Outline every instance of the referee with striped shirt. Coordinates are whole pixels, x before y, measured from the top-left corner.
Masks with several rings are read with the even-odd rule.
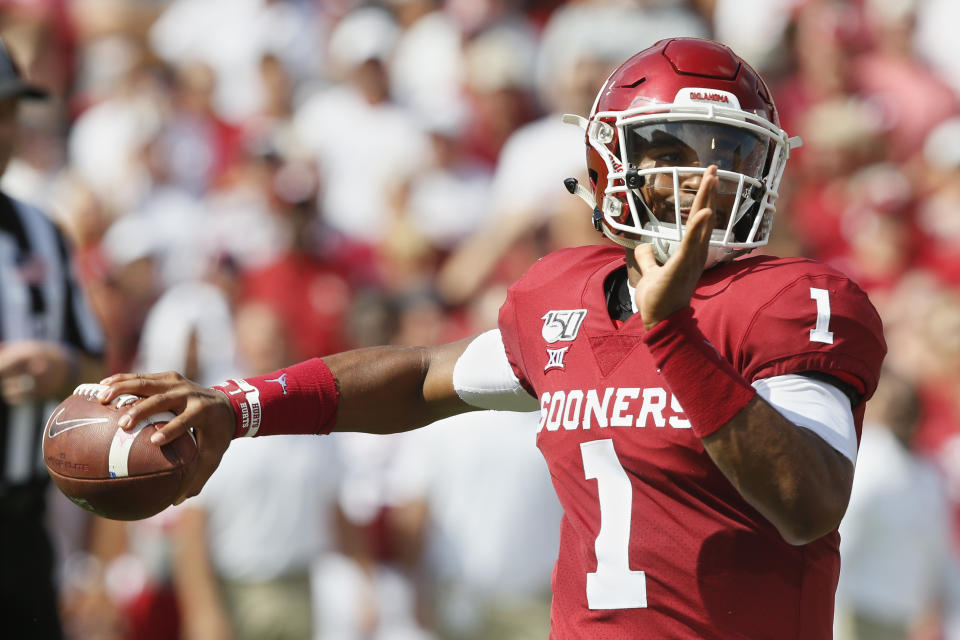
[[[57,599],[53,579],[53,556],[44,521],[47,474],[41,456],[42,429],[47,415],[79,380],[99,380],[102,338],[71,273],[69,253],[61,233],[41,211],[0,192],[0,626],[0,635],[11,638],[56,639],[63,637],[57,613]],[[22,99],[42,99],[46,93],[26,83],[5,46],[0,41],[0,176],[6,168],[15,147],[18,105]]]

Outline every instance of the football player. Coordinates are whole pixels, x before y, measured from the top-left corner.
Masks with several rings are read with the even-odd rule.
[[[496,329],[467,341],[436,347],[363,349],[301,363],[260,378],[231,380],[209,390],[174,374],[111,376],[103,402],[122,392],[152,396],[129,409],[127,425],[160,410],[179,413],[154,439],[166,442],[193,426],[201,444],[201,461],[186,495],[197,494],[233,437],[282,433],[327,433],[335,429],[396,433],[474,408],[541,409],[538,441],[565,512],[553,583],[552,638],[791,638],[809,640],[832,638],[833,602],[839,568],[837,529],[850,493],[865,402],[874,391],[885,348],[880,319],[864,293],[845,275],[808,259],[749,255],[769,238],[779,182],[791,149],[800,143],[780,129],[776,110],[763,80],[727,47],[703,39],[670,39],[641,52],[616,69],[600,90],[589,117],[566,116],[585,130],[590,188],[568,179],[566,187],[589,203],[596,228],[615,243],[557,251],[539,261],[509,289]]]

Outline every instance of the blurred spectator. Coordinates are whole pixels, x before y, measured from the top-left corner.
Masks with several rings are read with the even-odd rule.
[[[915,24],[915,4],[913,0],[865,0],[865,21],[876,45],[852,60],[849,77],[852,88],[879,109],[889,141],[889,153],[892,160],[906,160],[921,149],[926,136],[940,121],[957,113],[958,107],[957,96],[946,83],[913,55],[913,36]]]
[[[854,209],[848,184],[858,172],[883,159],[885,148],[878,113],[867,103],[853,96],[818,101],[798,122],[805,149],[803,172],[789,205],[790,223],[806,253],[828,262],[846,254],[849,249],[847,236],[843,232],[846,214]]]
[[[530,25],[523,20],[513,19],[489,27],[464,43],[463,94],[468,108],[462,134],[466,151],[478,160],[490,165],[495,164],[503,146],[516,129],[533,119],[537,113],[533,90],[533,67],[536,57]]]
[[[292,237],[286,208],[299,199],[312,197],[316,187],[316,178],[312,173],[295,167],[286,171],[272,141],[272,132],[250,132],[236,161],[204,195],[194,218],[185,221],[179,231],[194,236],[187,246],[194,246],[201,251],[199,257],[184,256],[196,268],[206,269],[226,257],[242,272],[264,266],[282,256],[297,239]]]
[[[850,176],[846,183],[845,208],[841,213],[841,232],[847,247],[846,255],[832,261],[833,265],[851,276],[871,297],[875,304],[883,304],[881,297],[888,296],[917,257],[919,243],[914,218],[915,197],[913,187],[904,171],[894,163],[876,163],[860,170]]]
[[[231,444],[218,470],[198,496],[183,504],[176,534],[175,577],[183,617],[184,637],[189,640],[300,640],[311,637],[314,628],[309,570],[317,555],[331,547],[332,523],[330,518],[338,471],[331,440],[304,436],[291,436],[256,442],[238,440]],[[292,358],[285,328],[279,316],[264,305],[245,305],[236,313],[236,333],[243,374],[258,374],[277,369]]]
[[[478,412],[451,418],[414,433],[404,440],[392,471],[394,498],[409,510],[419,503],[427,515],[415,521],[427,547],[423,561],[426,585],[421,586],[431,598],[438,631],[444,639],[467,639],[508,638],[512,640],[535,640],[549,635],[551,569],[558,551],[561,510],[542,458],[533,445],[538,413]],[[485,450],[489,455],[476,455]]]
[[[330,57],[343,83],[320,91],[297,108],[294,122],[296,137],[318,163],[323,189],[320,208],[324,222],[354,242],[373,245],[383,239],[387,227],[389,206],[388,194],[421,168],[427,159],[429,141],[408,113],[390,100],[387,62],[397,36],[397,26],[386,11],[369,7],[351,13],[338,23],[330,38]]]
[[[61,233],[41,211],[0,192],[0,271],[3,275],[0,290],[0,446],[0,567],[0,609],[4,614],[4,632],[19,637],[54,639],[62,637],[54,580],[54,558],[44,518],[49,477],[42,462],[41,443],[44,421],[58,401],[79,382],[100,378],[102,339],[99,328],[88,310],[73,275],[68,247]],[[0,175],[6,168],[17,146],[18,110],[21,99],[41,99],[46,92],[25,82],[4,43],[0,40]]]
[[[210,67],[202,63],[180,63],[172,69],[172,85],[170,91],[172,97],[171,112],[166,115],[166,123],[156,143],[160,147],[158,161],[164,164],[163,170],[171,183],[194,195],[201,195],[220,179],[236,160],[242,141],[240,128],[225,121],[215,112],[213,97],[218,78]]]
[[[888,365],[907,376],[917,386],[922,400],[923,412],[912,443],[916,449],[933,457],[958,436],[957,425],[960,421],[960,401],[956,383],[960,370],[960,292],[944,283],[932,274],[915,269],[905,274],[884,307],[883,315],[889,348]],[[960,466],[951,459],[945,470],[949,478],[960,478]]]
[[[183,63],[202,62],[212,69],[217,79],[212,103],[218,115],[228,122],[239,123],[263,109],[265,92],[260,71],[261,62],[266,55],[276,56],[297,78],[305,78],[318,68],[323,42],[323,25],[314,3],[289,0],[173,0],[152,27],[149,41],[154,51],[165,61],[178,66]]]
[[[564,4],[552,13],[544,28],[538,52],[536,78],[539,94],[546,100],[545,107],[585,115],[594,96],[590,97],[585,108],[575,102],[558,106],[557,100],[567,101],[553,92],[563,92],[564,88],[558,85],[585,58],[609,62],[630,56],[664,38],[677,37],[708,37],[710,27],[689,2],[673,0],[643,0],[627,3],[616,0],[583,0]],[[594,95],[603,78],[592,86]]]
[[[315,592],[314,596],[318,622],[314,637],[318,640],[430,640],[433,636],[424,626],[419,590],[412,571],[419,558],[416,536],[419,527],[402,526],[402,520],[411,518],[411,514],[400,512],[393,496],[390,473],[397,450],[408,434],[380,437],[359,433],[339,433],[331,437],[339,453],[342,469],[336,503],[340,553],[319,559],[313,569]]]
[[[104,264],[101,282],[97,282],[93,288],[95,295],[92,302],[103,325],[107,340],[106,348],[108,369],[112,371],[123,370],[131,367],[139,347],[141,331],[150,308],[162,292],[158,261],[156,254],[160,249],[156,243],[156,238],[133,216],[121,218],[108,229],[102,238],[100,248],[102,252]]]
[[[212,284],[198,281],[181,283],[167,290],[151,308],[145,322],[137,361],[135,365],[136,370],[147,372],[180,371],[192,379],[211,385],[216,384],[234,374],[236,368],[234,339],[232,326],[232,313],[228,298],[219,288]]]
[[[936,615],[955,616],[958,603],[956,589],[960,581],[958,557],[952,542],[949,511],[942,481],[933,465],[911,451],[911,443],[921,410],[918,395],[910,382],[888,370],[867,410],[850,504],[840,527],[842,564],[837,595],[838,638],[845,640],[905,640],[936,623]]]
[[[0,4],[0,27],[3,31],[5,41],[25,59],[27,75],[46,88],[56,97],[69,96],[73,79],[77,41],[75,18],[68,0],[3,0]]]
[[[856,41],[859,22],[858,14],[852,4],[814,1],[799,3],[785,32],[784,49],[785,56],[783,76],[778,80],[773,76],[770,83],[773,96],[780,112],[781,126],[793,135],[805,135],[803,122],[809,110],[821,102],[844,103],[848,97],[850,43]],[[806,159],[809,155],[810,168],[815,171],[819,158],[805,146],[791,152],[791,162],[807,170]]]
[[[407,291],[431,286],[437,265],[445,254],[454,249],[481,225],[489,206],[491,182],[491,173],[487,167],[471,159],[467,154],[463,140],[457,136],[454,123],[433,122],[428,125],[433,151],[433,162],[397,191],[393,209],[394,217],[381,245],[381,258],[384,264],[383,275],[387,287],[394,291]]]
[[[333,436],[341,455],[343,472],[337,501],[339,530],[344,557],[325,560],[314,569],[320,587],[316,599],[322,623],[317,638],[396,640],[427,640],[433,636],[429,631],[430,617],[425,611],[425,594],[417,577],[423,541],[423,511],[401,499],[394,486],[399,480],[393,473],[397,455],[412,434],[398,434],[382,437],[361,433],[338,433]],[[389,305],[389,320],[378,329],[394,329],[387,339],[394,344],[414,345],[423,339],[441,340],[446,327],[441,307],[428,292],[417,292],[398,298]]]
[[[391,89],[397,100],[417,114],[431,120],[462,116],[463,109],[462,80],[465,64],[462,51],[462,35],[453,19],[442,9],[442,0],[389,0],[387,4],[392,7],[403,30],[399,37],[390,63]]]
[[[136,42],[118,39],[110,42],[115,46],[110,52],[113,63],[120,68],[115,71],[116,79],[108,85],[103,97],[80,115],[71,129],[68,143],[71,166],[90,188],[112,217],[120,215],[139,205],[145,191],[149,185],[149,174],[146,166],[139,161],[147,146],[160,129],[167,104],[167,97],[154,68],[142,63],[142,59],[146,54]]]
[[[951,0],[924,0],[915,3],[916,19],[916,28],[913,34],[913,45],[919,57],[930,65],[953,89],[955,93],[960,94],[960,56],[958,56],[958,43],[952,27],[960,20],[960,6]]]
[[[176,508],[170,508],[148,519],[134,522],[112,521],[92,516],[86,547],[65,557],[64,573],[65,583],[62,593],[62,602],[68,638],[114,640],[173,640],[180,637],[181,621],[171,584],[171,532],[178,516]]]
[[[429,127],[433,149],[431,166],[416,176],[410,187],[409,200],[405,203],[410,215],[410,223],[429,238],[431,245],[441,250],[449,250],[467,238],[479,225],[488,209],[492,176],[489,169],[465,156],[465,150],[457,134],[456,123],[435,122]]]
[[[315,219],[316,179],[305,165],[284,162],[278,157],[264,159],[270,166],[267,190],[274,210],[273,216],[284,228],[290,244],[288,249],[266,264],[248,268],[240,278],[242,300],[257,302],[270,306],[282,320],[294,360],[326,355],[340,351],[346,347],[345,324],[353,296],[351,285],[362,279],[353,271],[353,281],[348,280],[348,266],[340,263],[334,247],[329,247],[322,228]]]
[[[62,197],[65,187],[64,182],[65,154],[61,141],[64,131],[62,115],[56,106],[43,102],[32,102],[22,107],[20,114],[19,143],[17,156],[11,159],[1,183],[4,190],[14,198],[34,203],[50,213],[58,223],[63,218]]]
[[[761,73],[774,70],[785,62],[785,54],[783,43],[794,10],[804,0],[768,0],[764,2],[753,0],[711,0],[696,4],[712,6],[709,18],[713,21],[713,37],[729,46]],[[776,100],[778,108],[781,100]]]
[[[923,234],[924,251],[920,257],[920,262],[954,286],[960,285],[960,227],[956,214],[960,205],[960,117],[954,117],[944,121],[933,130],[925,142],[921,169],[923,182],[921,186],[927,191],[926,199],[918,211],[917,225]]]

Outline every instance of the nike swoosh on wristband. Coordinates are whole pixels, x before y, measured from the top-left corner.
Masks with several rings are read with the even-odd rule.
[[[99,418],[81,418],[65,420],[60,420],[60,417],[66,409],[62,408],[49,418],[47,426],[47,432],[49,437],[54,437],[68,430],[81,427],[108,422],[108,418],[103,417]]]

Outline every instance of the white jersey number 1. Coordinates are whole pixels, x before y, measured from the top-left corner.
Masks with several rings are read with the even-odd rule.
[[[816,301],[817,317],[816,323],[814,329],[810,330],[810,340],[812,341],[833,344],[834,340],[833,332],[829,330],[831,311],[829,293],[826,289],[810,287],[810,298]]]
[[[612,609],[643,608],[647,607],[645,572],[630,570],[628,558],[632,508],[632,485],[617,456],[612,438],[580,443],[586,479],[597,479],[597,484],[601,519],[599,532],[595,541],[595,552],[597,559],[597,571],[587,574],[586,589],[589,609]]]

